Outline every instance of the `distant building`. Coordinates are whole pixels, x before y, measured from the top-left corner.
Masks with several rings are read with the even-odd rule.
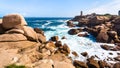
[[[119,9],[118,14],[120,17],[120,11]]]
[[[80,14],[80,16],[83,16],[83,11],[81,11]]]

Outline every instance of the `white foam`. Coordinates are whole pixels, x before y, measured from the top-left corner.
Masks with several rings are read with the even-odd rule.
[[[86,52],[89,54],[89,58],[91,56],[97,55],[96,56],[100,57],[95,59],[100,60],[104,60],[105,59],[106,61],[106,58],[111,57],[112,58],[117,56],[117,51],[113,52],[115,51],[108,51],[104,50],[99,46],[103,44],[104,43],[98,43],[94,42],[95,39],[94,38],[91,34],[90,37],[90,38],[83,37],[79,37],[76,35],[70,35],[68,34],[68,30],[72,29],[70,27],[69,29],[63,21],[63,24],[59,25],[60,26],[53,27],[53,26],[49,28],[55,29],[55,31],[49,31],[45,32],[45,34],[48,41],[50,38],[50,37],[58,35],[56,36],[59,36],[59,40],[61,40],[63,44],[66,44],[70,47],[71,51],[72,53],[72,51],[76,51],[79,56],[80,57],[75,57],[74,55],[70,54],[70,55],[73,59],[77,59],[81,61],[85,61],[84,62],[86,61],[86,57],[84,57],[79,53]],[[64,35],[67,39],[61,39]],[[115,46],[112,44],[108,44],[106,45]],[[109,55],[109,53],[113,53],[113,55]],[[50,22],[48,23],[53,23],[51,22]],[[86,33],[84,32],[83,32],[81,33]],[[92,39],[94,40],[91,40]]]

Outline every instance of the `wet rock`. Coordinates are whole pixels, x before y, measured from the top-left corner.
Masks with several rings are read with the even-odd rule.
[[[70,53],[70,49],[67,44],[64,44],[63,46],[63,50],[67,52],[69,54]]]
[[[34,28],[34,31],[39,34],[42,34],[44,37],[44,31],[38,28]]]
[[[100,68],[98,62],[92,58],[89,58],[87,64],[89,68]]]
[[[68,44],[64,44],[64,45],[59,47],[57,51],[59,54],[59,52],[65,54],[66,55],[70,54],[70,48],[66,45]]]
[[[67,26],[72,27],[76,26],[75,25],[74,26],[73,21],[69,21],[71,20],[67,21]]]
[[[56,41],[55,46],[58,47],[62,46],[62,42],[60,41]]]
[[[23,16],[19,14],[9,14],[5,16],[4,16],[2,21],[2,25],[5,29],[9,29],[17,26],[20,25],[22,26],[27,25],[27,24]]]
[[[84,31],[86,31],[91,34],[95,37],[97,37],[100,31],[99,27],[98,29],[94,28],[84,28]]]
[[[80,56],[74,51],[71,53],[76,57]]]
[[[0,35],[0,41],[3,42],[8,42],[21,41],[26,41],[27,39],[24,35],[20,34],[4,34]]]
[[[113,68],[120,68],[120,63],[115,63],[113,66]]]
[[[64,35],[61,39],[67,39]]]
[[[120,55],[120,53],[117,53],[117,55]]]
[[[100,67],[101,68],[110,68],[110,66],[106,63],[108,62],[104,61],[100,60],[99,62],[98,60],[98,63]]]
[[[114,58],[116,61],[120,61],[120,56],[118,56]]]
[[[85,57],[89,55],[88,54],[87,52],[82,52],[81,55]]]
[[[101,49],[102,48],[106,50],[110,50],[112,47],[113,49],[113,47],[106,45],[101,45]]]
[[[74,60],[73,65],[77,68],[88,68],[87,64],[83,62],[76,60]]]
[[[53,36],[53,38],[52,36],[50,40],[53,41],[58,41],[59,39],[59,37],[57,36]]]
[[[113,55],[113,53],[108,53],[111,55]]]
[[[80,33],[79,32],[79,30],[75,29],[70,29],[68,32],[68,34],[73,35]]]
[[[85,34],[78,34],[79,37],[88,37],[89,36],[88,33],[83,33]]]

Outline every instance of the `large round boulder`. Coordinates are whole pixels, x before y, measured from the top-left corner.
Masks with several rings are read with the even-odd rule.
[[[2,25],[5,29],[9,29],[15,27],[17,25],[27,25],[27,24],[23,16],[19,14],[9,14],[5,16],[4,16],[2,20]]]

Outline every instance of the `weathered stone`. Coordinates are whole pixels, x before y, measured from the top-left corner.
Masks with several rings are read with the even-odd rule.
[[[46,60],[41,60],[37,63],[36,64],[34,67],[35,68],[53,68],[52,65],[53,65],[53,61],[52,60],[44,59]]]
[[[64,46],[60,46],[56,52],[58,53],[62,53],[66,55],[68,55],[70,53],[70,49],[67,45],[67,44],[62,45]]]
[[[59,39],[59,37],[57,36],[53,36],[53,38],[52,36],[50,40],[53,41],[58,41]]]
[[[52,52],[56,51],[55,50],[55,46],[56,47],[54,43],[55,42],[50,41],[46,43],[45,47]]]
[[[38,34],[37,32],[38,39],[41,43],[45,43],[46,41],[46,37],[41,34]]]
[[[55,46],[58,47],[62,46],[62,42],[60,41],[56,41]]]
[[[88,68],[87,64],[83,62],[76,60],[74,60],[73,65],[77,68]]]
[[[54,63],[54,68],[75,68],[71,63],[63,62],[64,61],[60,62],[56,61]]]
[[[96,38],[97,42],[107,43],[109,38],[109,37],[106,30],[103,29],[103,31],[102,29]]]
[[[80,56],[74,51],[71,53],[76,57]]]
[[[114,58],[116,61],[120,61],[120,56],[118,56]]]
[[[91,17],[89,20],[89,26],[93,26],[102,24],[106,22],[107,21],[109,21],[109,18],[105,16],[93,16],[95,17]]]
[[[19,14],[9,14],[5,16],[4,16],[2,20],[3,24],[2,22],[2,26],[6,29],[9,29],[14,27],[18,25],[23,25],[21,26],[27,25],[27,24],[23,16]]]
[[[38,39],[37,34],[33,29],[33,28],[27,26],[23,26],[24,35],[26,36],[28,40],[37,41]]]
[[[92,58],[89,58],[87,64],[89,68],[100,68],[98,62]]]
[[[63,50],[67,52],[69,54],[70,53],[70,49],[67,44],[64,44],[63,46]]]
[[[38,28],[34,28],[34,30],[35,32],[43,35],[44,37],[44,31]]]
[[[24,31],[20,29],[11,29],[7,31],[4,33],[9,34],[14,34],[15,33],[20,34],[24,34]]]
[[[101,49],[102,48],[105,50],[109,50],[114,47],[106,45],[101,45]]]
[[[107,62],[101,60],[99,61],[98,62],[98,63],[100,67],[101,68],[110,68],[110,67],[107,63]]]
[[[23,41],[28,39],[23,35],[21,34],[3,34],[1,35],[0,36],[0,42],[6,42],[19,41]]]
[[[113,66],[113,68],[120,68],[120,63],[115,63]]]

